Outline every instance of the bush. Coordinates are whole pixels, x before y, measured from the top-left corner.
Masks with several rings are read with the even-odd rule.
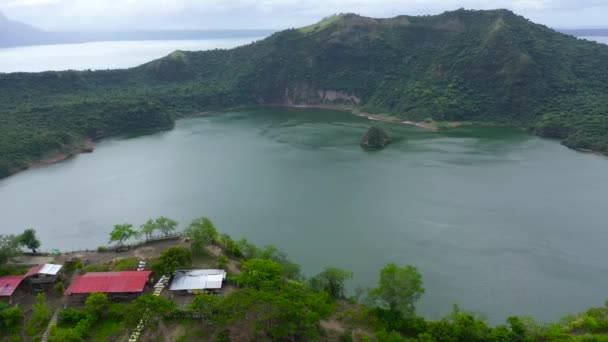
[[[54,286],[54,291],[59,295],[63,295],[65,290],[65,287],[63,282],[62,281],[58,281]]]
[[[227,265],[229,261],[227,257],[223,255],[221,255],[218,259],[218,268],[223,268]]]
[[[162,253],[159,259],[152,263],[152,268],[153,272],[159,275],[171,275],[178,269],[190,267],[192,264],[192,252],[188,249],[184,247],[171,247]]]
[[[24,319],[24,315],[20,307],[14,307],[10,308],[5,304],[0,302],[0,330],[9,334],[14,334],[19,331]]]
[[[32,308],[32,317],[28,323],[26,330],[27,334],[31,336],[34,336],[43,331],[46,327],[52,315],[52,311],[51,307],[46,303],[46,297],[42,292],[36,296],[36,301]]]
[[[93,293],[86,299],[85,304],[85,309],[87,314],[93,316],[91,317],[97,318],[101,317],[109,305],[109,301],[107,295],[102,293]]]
[[[114,262],[110,269],[113,271],[121,271],[136,270],[139,263],[139,258],[130,257],[128,258],[124,258],[117,260],[119,261]]]
[[[106,246],[100,246],[97,248],[97,252],[101,253],[105,253],[110,252],[110,248]]]
[[[86,317],[86,315],[83,311],[72,308],[68,308],[68,309],[60,311],[58,315],[58,326],[62,328],[72,328],[76,326],[80,321]]]

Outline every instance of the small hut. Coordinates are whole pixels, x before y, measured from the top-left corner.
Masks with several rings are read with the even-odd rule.
[[[63,265],[51,264],[41,264],[36,266],[29,270],[25,276],[30,284],[52,284],[56,282],[58,278]]]
[[[0,277],[0,299],[12,303],[14,295],[16,291],[22,282],[26,278],[22,275],[18,276],[6,276]]]
[[[194,294],[208,292],[218,292],[222,287],[223,282],[226,278],[226,273],[224,270],[216,269],[201,269],[197,270],[177,270],[174,274],[173,280],[169,289],[175,294]]]

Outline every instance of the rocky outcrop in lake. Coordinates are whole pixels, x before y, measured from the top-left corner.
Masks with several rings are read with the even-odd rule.
[[[363,138],[362,137],[361,146],[365,149],[381,149],[387,146],[391,142],[390,138],[386,132],[382,129],[373,125],[369,129]]]

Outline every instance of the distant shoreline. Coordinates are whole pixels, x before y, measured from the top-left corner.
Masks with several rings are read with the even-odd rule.
[[[84,146],[75,147],[69,151],[65,152],[53,153],[49,156],[39,161],[29,164],[27,169],[40,167],[60,162],[71,158],[79,154],[86,153],[91,153],[95,150],[95,145],[93,141],[89,139],[85,142]]]
[[[410,125],[434,131],[438,131],[439,127],[431,123],[417,122],[406,120],[402,120],[395,118],[388,118],[384,116],[360,111],[352,108],[347,108],[338,106],[326,105],[308,105],[304,104],[300,105],[290,104],[280,104],[276,105],[272,105],[273,107],[294,108],[298,108],[302,109],[307,108],[315,109],[334,110],[338,111],[347,112],[351,114],[356,116],[365,118],[372,121],[376,121],[385,123],[396,124]]]

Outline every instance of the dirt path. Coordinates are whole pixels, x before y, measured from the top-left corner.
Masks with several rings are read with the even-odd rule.
[[[239,265],[239,263],[229,258],[229,260],[227,264],[226,265],[227,270],[231,273],[237,275],[241,273]],[[225,255],[220,247],[213,245],[207,245],[206,249],[213,257],[217,258],[222,255],[226,256]]]
[[[185,242],[183,238],[171,240],[156,241],[145,244],[129,250],[118,252],[113,251],[103,252],[98,252],[93,250],[89,251],[82,251],[66,253],[56,256],[49,255],[41,256],[22,256],[18,258],[17,263],[21,264],[34,265],[53,262],[58,263],[64,263],[69,259],[78,258],[86,263],[101,264],[109,262],[119,258],[135,257],[139,259],[147,259],[156,258],[165,250],[171,247],[180,246],[189,247],[189,243]]]

